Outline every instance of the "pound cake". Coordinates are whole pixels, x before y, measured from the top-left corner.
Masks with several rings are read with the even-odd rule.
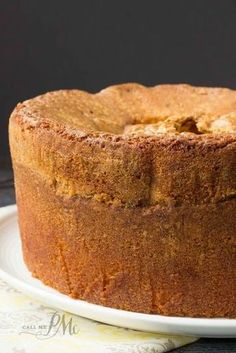
[[[105,306],[137,312],[175,316],[236,318],[236,91],[224,88],[195,87],[184,84],[147,87],[133,83],[110,86],[96,94],[75,90],[62,90],[48,93],[18,104],[10,117],[10,145],[14,171],[20,230],[25,263],[34,276],[55,289],[70,296]]]

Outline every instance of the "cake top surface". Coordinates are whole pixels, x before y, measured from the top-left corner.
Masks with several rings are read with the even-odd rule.
[[[135,136],[153,136],[167,133],[172,134],[236,134],[236,91],[225,88],[196,87],[184,84],[167,84],[147,87],[134,83],[128,83],[108,87],[99,92],[94,94],[78,90],[63,90],[47,93],[19,104],[16,109],[18,115],[26,119],[28,123],[32,125],[51,122],[68,127],[82,133],[99,134],[108,134],[121,135],[128,138]]]

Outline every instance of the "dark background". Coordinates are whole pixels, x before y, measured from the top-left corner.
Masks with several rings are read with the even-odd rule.
[[[151,1],[109,0],[105,1],[93,0],[79,1],[27,0],[23,1],[0,0],[0,160],[9,160],[7,130],[8,118],[11,111],[18,102],[47,91],[62,88],[77,88],[94,91],[111,84],[128,81],[135,81],[149,85],[160,83],[185,82],[198,85],[227,86],[236,88],[236,0],[208,1],[175,0]]]

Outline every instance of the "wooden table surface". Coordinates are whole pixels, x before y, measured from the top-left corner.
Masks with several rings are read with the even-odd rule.
[[[190,345],[175,350],[172,352],[181,353],[227,353],[229,352],[236,353],[236,338],[234,339],[202,339]],[[0,172],[0,207],[1,207],[15,203],[14,184],[13,179],[12,172],[10,168],[3,168]],[[236,337],[236,331],[235,334]]]

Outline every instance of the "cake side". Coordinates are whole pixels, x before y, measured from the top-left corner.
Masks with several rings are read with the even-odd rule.
[[[10,122],[10,141],[13,160],[38,172],[51,184],[55,185],[55,191],[58,195],[81,196],[87,198],[94,198],[99,201],[124,205],[131,207],[137,205],[149,205],[174,203],[203,203],[216,202],[235,197],[236,193],[236,160],[235,156],[236,146],[236,135],[232,134],[206,135],[183,135],[173,136],[166,134],[157,137],[135,137],[130,140],[106,135],[97,137],[68,135],[65,129],[47,125],[31,128],[14,113]]]
[[[223,317],[236,318],[236,256],[235,251],[236,245],[235,234],[236,224],[235,213],[236,203],[235,199],[219,203],[176,207],[170,206],[151,206],[126,208],[77,197],[56,196],[53,187],[48,185],[39,174],[15,163],[16,187],[20,229],[23,242],[24,259],[31,272],[45,283],[70,296],[98,304],[131,311],[177,316],[206,317]]]

